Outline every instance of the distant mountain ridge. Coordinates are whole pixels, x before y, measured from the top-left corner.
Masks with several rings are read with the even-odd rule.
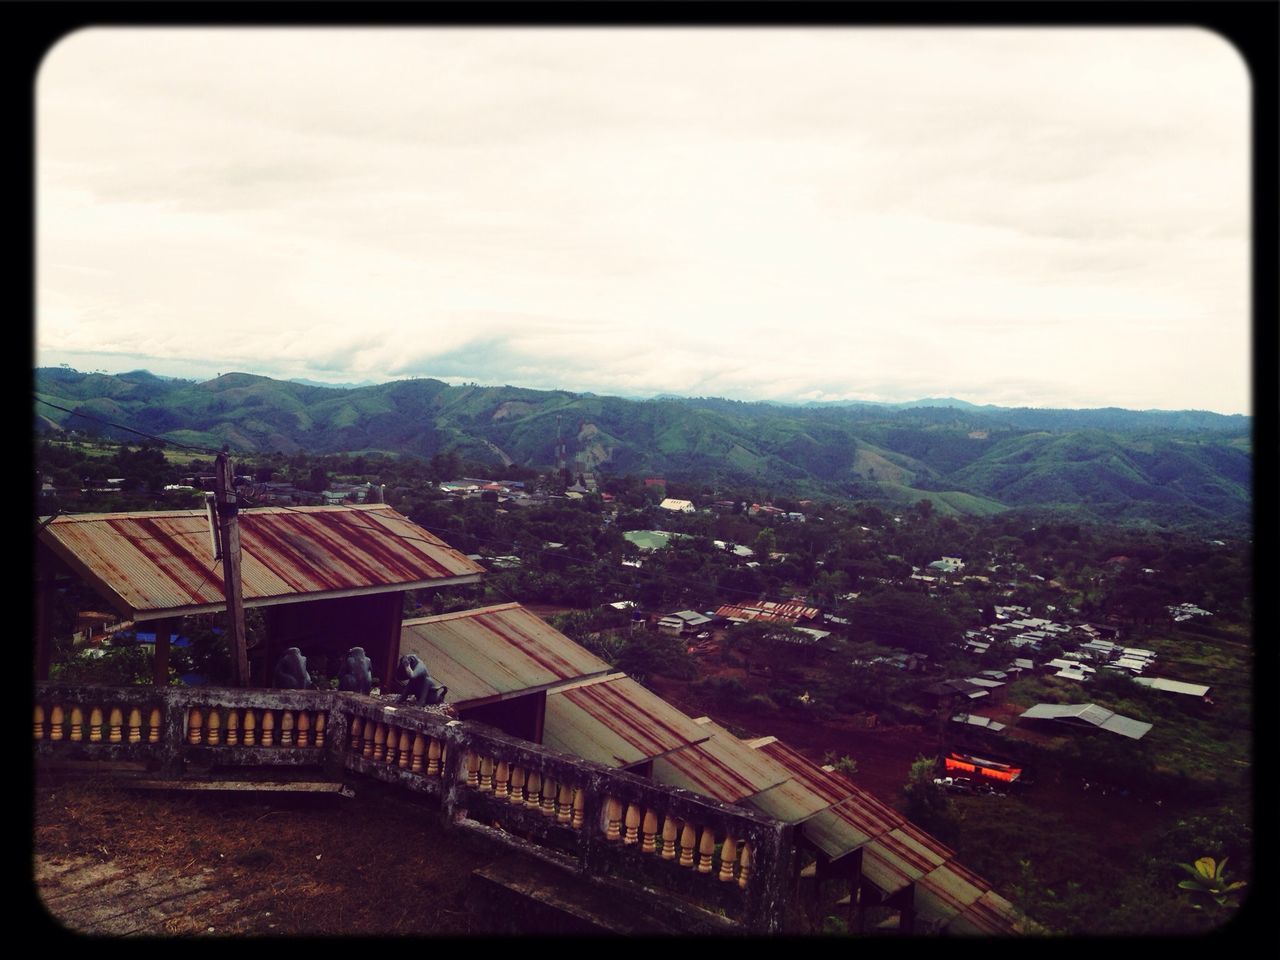
[[[665,476],[676,481],[909,504],[927,496],[941,513],[992,513],[1018,505],[1083,511],[1100,517],[1178,523],[1187,521],[1247,523],[1251,504],[1251,418],[1196,411],[1048,410],[979,406],[959,401],[786,405],[715,398],[635,400],[513,387],[452,386],[434,379],[403,380],[363,387],[319,386],[233,372],[205,382],[162,380],[144,372],[111,376],[44,367],[36,371],[37,396],[71,409],[180,442],[238,450],[324,453],[381,451],[425,457],[451,450],[469,459],[546,468],[554,464],[557,428],[565,435],[569,457],[587,469]],[[57,430],[73,418],[37,403],[36,431]]]

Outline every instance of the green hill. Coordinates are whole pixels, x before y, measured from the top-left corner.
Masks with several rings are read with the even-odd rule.
[[[546,468],[554,464],[557,435],[563,436],[569,458],[606,472],[663,475],[669,480],[715,486],[756,486],[781,493],[872,499],[898,506],[928,497],[942,513],[988,514],[1009,507],[1044,505],[1109,518],[1248,522],[1251,499],[1250,419],[1195,412],[1005,410],[997,407],[830,405],[803,407],[708,398],[635,400],[513,387],[450,386],[438,380],[416,379],[348,389],[307,385],[234,372],[202,383],[158,378],[144,371],[108,377],[59,368],[36,370],[37,398],[157,436],[244,452],[325,453],[378,450],[423,457],[452,451],[469,460]],[[37,402],[34,419],[36,432],[89,426],[85,420]],[[103,435],[126,439],[130,434],[98,426]]]

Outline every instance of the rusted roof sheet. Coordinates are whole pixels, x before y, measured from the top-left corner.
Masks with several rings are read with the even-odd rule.
[[[251,607],[298,598],[385,592],[461,578],[470,583],[485,569],[385,505],[348,506],[246,509],[239,514],[242,589],[245,606]],[[169,612],[207,612],[225,608],[221,561],[213,560],[207,516],[204,511],[165,511],[62,516],[39,531],[38,539],[136,619],[152,619]]]
[[[965,908],[947,927],[948,934],[980,935],[1043,932],[1039,925],[1024,917],[1010,902],[993,891],[987,890],[976,901]]]
[[[831,804],[808,788],[805,784],[796,779],[789,779],[752,797],[745,801],[751,807],[774,819],[789,823],[800,822],[828,808]]]
[[[862,849],[862,872],[872,883],[887,894],[892,894],[936,869],[951,857],[951,851],[909,823],[905,823],[901,826],[869,841]]]
[[[933,920],[939,920],[948,925],[965,909],[977,901],[985,891],[986,885],[981,879],[955,862],[947,862],[916,881],[913,905],[919,914]]]
[[[555,691],[548,695],[544,725],[544,745],[594,761],[613,766],[629,766],[708,739],[712,733],[633,680],[623,677]]]
[[[734,604],[721,606],[716,612],[717,616],[733,620],[770,622],[786,624],[793,624],[801,619],[812,619],[818,617],[820,612],[817,608],[806,606],[798,601],[777,602],[773,601],[759,601],[748,603]]]
[[[873,838],[884,835],[905,822],[901,815],[866,792],[859,789],[853,797],[824,811],[805,821],[801,828],[803,835],[829,858],[836,859],[861,847]]]
[[[863,792],[841,775],[824,770],[818,765],[784,743],[775,739],[759,748],[788,771],[794,779],[802,783],[813,793],[825,800],[827,805],[841,803]]]
[[[510,603],[407,621],[402,626],[399,652],[417,654],[434,677],[449,687],[449,701],[459,708],[549,688],[562,682],[609,673],[610,666],[516,603]]]
[[[728,803],[734,803],[769,789],[789,779],[787,772],[779,765],[714,724],[704,724],[715,734],[705,742],[676,751],[654,761],[653,776],[659,782],[685,788]]]

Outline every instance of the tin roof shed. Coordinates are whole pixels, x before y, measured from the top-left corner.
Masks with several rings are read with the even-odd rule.
[[[347,597],[476,582],[485,569],[386,505],[273,508],[244,509],[239,515],[243,601],[246,608],[317,599]],[[225,610],[222,563],[214,560],[206,511],[162,511],[57,516],[37,533],[38,543],[94,587],[126,617],[138,621]]]

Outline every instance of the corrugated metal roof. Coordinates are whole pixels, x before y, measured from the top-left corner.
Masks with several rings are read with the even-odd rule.
[[[1023,918],[1010,902],[993,891],[987,890],[973,903],[964,908],[956,918],[946,927],[949,933],[958,934],[985,935],[1015,932],[1027,932],[1039,928]]]
[[[784,767],[790,775],[830,805],[841,803],[863,792],[839,774],[826,771],[784,743],[775,739],[758,748]]]
[[[1052,704],[1037,704],[1021,714],[1019,718],[1068,721],[1077,720],[1132,739],[1139,739],[1152,729],[1152,724],[1122,716],[1095,704],[1056,705]]]
[[[629,766],[708,739],[713,732],[695,723],[687,716],[631,679],[622,677],[554,691],[547,698],[543,742],[546,746],[611,766]]]
[[[917,881],[913,904],[918,913],[930,919],[941,920],[944,924],[952,921],[965,909],[977,901],[987,889],[982,880],[955,862],[949,862],[940,866]]]
[[[459,708],[539,690],[566,681],[609,673],[610,665],[581,647],[517,603],[510,603],[405,621],[401,630],[400,652],[417,654],[434,677],[449,687],[449,701]]]
[[[1161,691],[1178,693],[1188,695],[1202,697],[1208,693],[1210,687],[1206,685],[1196,684],[1162,678],[1139,678],[1134,678],[1135,683]]]
[[[654,760],[653,777],[659,782],[688,789],[724,802],[735,803],[776,786],[789,779],[788,773],[779,765],[714,724],[703,725],[715,734],[705,741]]]
[[[817,608],[806,606],[798,601],[777,602],[773,601],[756,601],[758,602],[727,605],[721,606],[716,612],[717,616],[733,620],[771,622],[790,624],[800,619],[809,619],[816,618],[820,612]]]
[[[383,592],[463,577],[474,579],[485,569],[385,505],[325,507],[255,508],[239,513],[242,591],[245,605],[250,607],[302,597]],[[135,619],[151,619],[168,612],[225,608],[221,562],[213,559],[205,511],[164,511],[62,516],[39,531],[38,540],[110,596]]]
[[[858,791],[855,796],[820,813],[805,821],[801,828],[803,835],[817,846],[828,858],[836,859],[862,846],[873,838],[881,836],[906,822],[902,815],[864,791]]]
[[[900,826],[869,841],[862,847],[862,873],[886,894],[891,894],[930,873],[952,857],[952,851],[908,822],[903,822]]]
[[[747,799],[746,804],[772,818],[789,823],[795,823],[803,821],[817,813],[830,807],[830,803],[796,779],[788,780]]]

